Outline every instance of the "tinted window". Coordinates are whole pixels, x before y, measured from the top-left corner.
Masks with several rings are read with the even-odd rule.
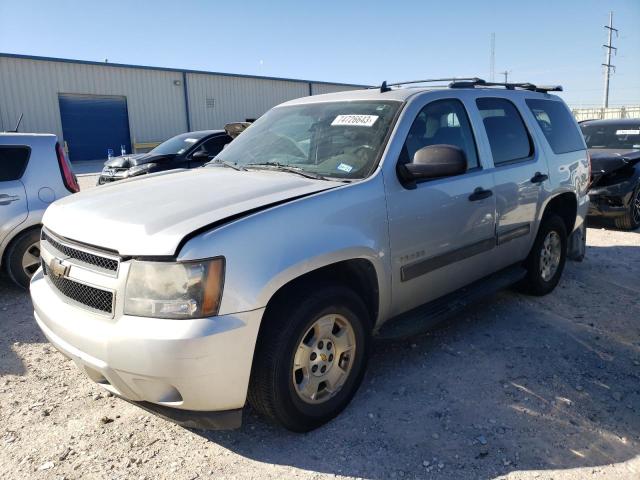
[[[526,102],[529,107],[554,153],[558,154],[581,150],[585,148],[583,139],[572,115],[563,103],[558,101],[531,99],[527,99]]]
[[[0,146],[0,181],[8,181],[17,180],[21,178],[26,168],[29,159],[30,153],[29,147],[16,147]]]
[[[489,140],[493,158],[495,165],[528,158],[533,154],[533,147],[527,130],[521,117],[514,104],[508,100],[497,98],[480,98],[475,101],[483,119],[483,123]]]
[[[466,155],[468,170],[479,166],[474,138],[465,109],[461,102],[457,100],[441,100],[430,103],[424,107],[413,122],[405,143],[405,161],[410,162],[418,149],[428,146],[439,144],[453,145],[463,150]]]
[[[207,134],[204,132],[190,132],[178,135],[167,140],[154,148],[150,153],[161,155],[171,155],[175,154],[179,155],[184,153],[189,149],[203,137]]]
[[[640,120],[637,124],[628,123],[610,124],[612,123],[602,124],[583,124],[581,126],[588,148],[628,149],[640,149]]]
[[[225,145],[231,141],[230,137],[225,135],[219,136],[205,141],[201,147],[203,149],[211,156],[214,156],[221,152]]]

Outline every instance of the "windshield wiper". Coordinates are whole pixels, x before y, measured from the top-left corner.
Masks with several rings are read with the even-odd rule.
[[[248,170],[244,167],[240,165],[235,164],[219,158],[215,158],[208,164],[217,164],[232,168],[232,169],[240,171],[246,171]]]
[[[250,163],[246,165],[249,167],[258,167],[262,166],[267,167],[272,167],[277,170],[300,175],[304,177],[319,180],[328,180],[327,178],[319,174],[311,172],[308,172],[298,167],[294,167],[290,166],[277,162],[262,162],[260,163]]]

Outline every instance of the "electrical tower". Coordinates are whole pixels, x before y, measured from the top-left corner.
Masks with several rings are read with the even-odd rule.
[[[504,75],[504,82],[505,84],[508,83],[508,78],[510,71],[504,70],[506,71],[501,72],[497,72],[501,75]]]
[[[495,32],[491,32],[490,53],[490,81],[493,82],[495,81]]]
[[[602,46],[606,48],[606,63],[602,64],[604,67],[604,86],[603,107],[608,109],[609,99],[609,85],[611,70],[615,71],[615,66],[611,64],[611,56],[612,50],[617,54],[617,48],[612,46],[612,35],[615,30],[617,37],[618,35],[618,30],[613,27],[613,12],[611,11],[609,15],[609,25],[603,27],[608,30],[608,43]]]

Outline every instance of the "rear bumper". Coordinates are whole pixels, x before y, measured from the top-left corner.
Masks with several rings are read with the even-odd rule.
[[[94,381],[113,393],[133,402],[146,402],[155,406],[183,410],[183,417],[189,412],[216,412],[240,409],[245,403],[256,338],[264,309],[216,317],[190,320],[169,320],[120,315],[112,320],[66,303],[52,288],[39,270],[32,279],[31,291],[36,321],[49,341]]]

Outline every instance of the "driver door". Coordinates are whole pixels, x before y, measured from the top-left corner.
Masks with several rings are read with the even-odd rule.
[[[463,150],[467,159],[467,172],[461,175],[425,180],[412,187],[396,186],[396,182],[387,182],[387,197],[389,217],[390,247],[392,258],[392,315],[396,315],[453,291],[490,273],[492,269],[489,252],[495,247],[495,217],[496,201],[493,192],[493,176],[491,171],[484,170],[476,146],[475,136],[464,105],[459,99],[444,99],[428,102],[417,115],[406,139],[399,162],[409,162],[415,152],[425,146],[440,144],[453,145]]]

